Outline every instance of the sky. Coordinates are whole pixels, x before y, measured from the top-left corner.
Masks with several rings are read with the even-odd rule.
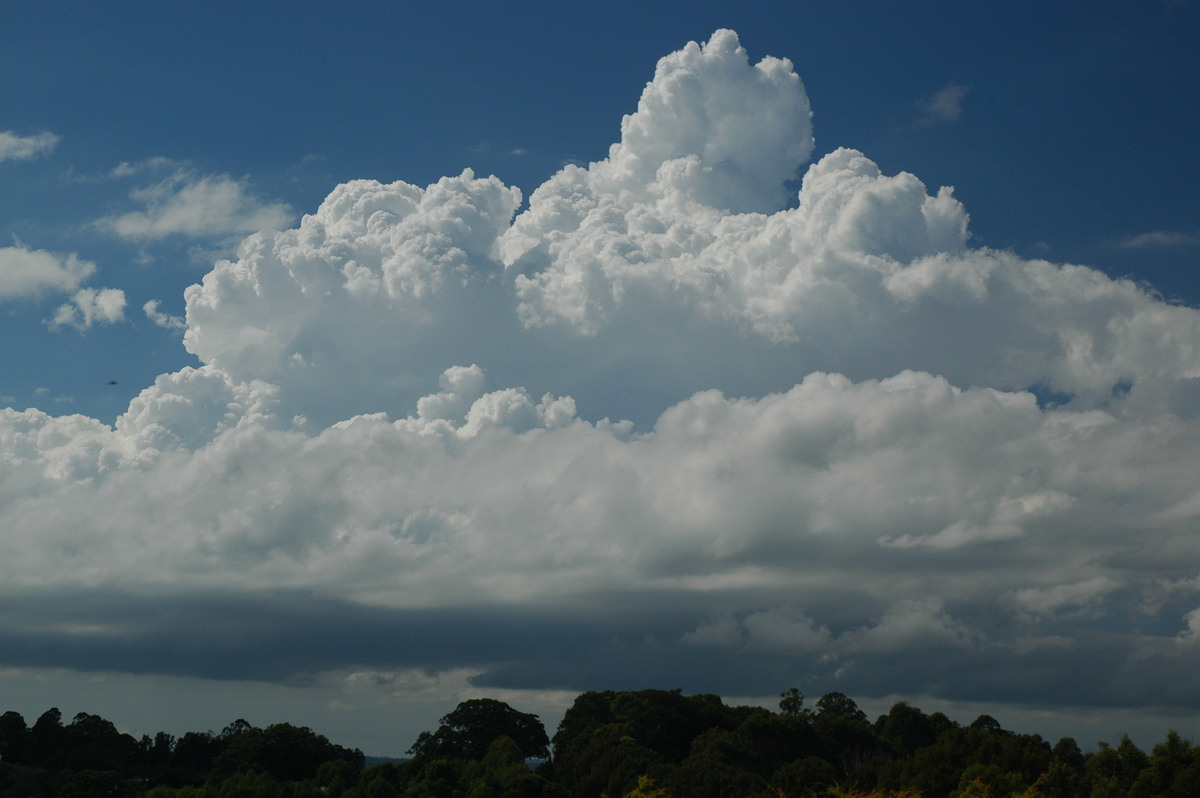
[[[900,699],[967,723],[985,712],[1014,730],[1075,737],[1085,749],[1127,733],[1148,747],[1171,729],[1200,736],[1200,224],[1197,216],[1200,12],[1193,2],[1096,3],[1086,13],[1038,4],[737,2],[550,4],[49,3],[0,7],[0,696],[0,709],[99,713],[133,734],[219,729],[234,719],[302,724],[372,755],[398,755],[461,699],[495,696],[554,725],[577,693],[590,689],[679,688],[772,707],[783,689],[850,694],[873,717]]]

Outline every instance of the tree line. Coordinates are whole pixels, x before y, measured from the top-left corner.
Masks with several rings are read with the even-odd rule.
[[[964,726],[937,711],[929,715],[902,701],[872,722],[849,697],[833,691],[808,707],[798,689],[781,693],[778,710],[727,705],[715,694],[685,695],[680,690],[590,691],[577,696],[551,739],[538,717],[491,698],[466,700],[441,719],[438,729],[421,733],[408,750],[411,759],[367,766],[363,752],[337,745],[310,729],[281,722],[261,729],[239,719],[220,731],[133,737],[99,716],[81,713],[65,724],[58,708],[47,710],[30,727],[18,712],[0,714],[0,798],[451,798],[796,798],[816,796],[891,798],[1178,798],[1200,797],[1200,748],[1173,732],[1146,753],[1126,737],[1085,754],[1069,736],[1051,744],[1037,735],[1008,731],[987,714]]]

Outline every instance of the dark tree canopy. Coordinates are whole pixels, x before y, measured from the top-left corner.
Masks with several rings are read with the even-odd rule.
[[[1005,730],[988,714],[964,726],[937,712],[928,714],[901,701],[873,722],[843,693],[828,693],[806,710],[799,689],[784,691],[778,713],[756,706],[727,706],[717,695],[684,695],[681,690],[606,691],[581,693],[558,725],[551,760],[545,731],[537,717],[492,699],[467,700],[441,719],[439,729],[421,735],[411,749],[415,760],[384,762],[365,771],[362,752],[343,748],[308,728],[279,723],[263,729],[239,719],[220,732],[144,735],[139,742],[100,716],[80,712],[67,724],[58,709],[48,710],[30,727],[18,712],[0,712],[0,798],[486,798],[904,798],[1195,798],[1200,795],[1200,747],[1173,731],[1147,754],[1127,737],[1087,754],[1069,737],[1052,746],[1039,736]],[[532,771],[528,759],[543,759]]]
[[[803,707],[804,695],[797,687],[792,687],[780,694],[781,699],[779,703],[780,711],[784,714],[790,716],[798,717],[806,714],[807,710]]]
[[[277,723],[262,729],[254,728],[243,720],[223,731],[222,737],[228,740],[227,746],[214,762],[212,773],[221,778],[240,772],[264,772],[280,781],[297,781],[313,778],[323,764],[334,761],[343,761],[357,771],[363,770],[364,758],[361,752],[333,744],[325,737],[306,727],[299,727],[286,723]]]
[[[852,699],[840,692],[830,692],[822,696],[816,703],[817,717],[843,717],[861,721],[866,721],[866,716]]]
[[[6,711],[0,717],[0,760],[5,757],[12,759],[18,758],[25,748],[29,734],[29,730],[22,715],[14,711]]]
[[[502,735],[510,738],[524,758],[549,758],[549,738],[537,715],[519,712],[502,701],[484,698],[465,701],[441,719],[439,728],[434,732],[422,732],[409,750],[416,762],[427,762],[437,759],[481,760],[485,757],[491,744]]]

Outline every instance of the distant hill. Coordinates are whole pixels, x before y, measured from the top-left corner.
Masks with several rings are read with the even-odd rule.
[[[409,758],[381,757],[377,756],[365,756],[364,761],[364,768],[369,768],[376,765],[383,764],[401,765],[411,760]]]

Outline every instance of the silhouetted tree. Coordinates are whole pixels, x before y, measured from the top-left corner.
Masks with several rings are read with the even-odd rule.
[[[798,688],[792,687],[787,690],[780,693],[780,700],[779,704],[780,712],[785,715],[798,717],[803,715],[807,715],[808,711],[803,707],[804,695]]]
[[[337,745],[306,727],[299,727],[286,723],[278,723],[264,729],[242,728],[230,737],[231,741],[214,761],[209,780],[219,782],[236,773],[263,772],[282,783],[313,779],[324,764],[335,761],[345,762],[352,772],[354,782],[363,768],[364,756],[360,751],[348,749]]]
[[[131,772],[137,759],[138,749],[137,742],[132,736],[119,732],[113,723],[97,715],[82,712],[77,714],[65,729],[66,742],[69,750],[66,766],[73,771],[109,771],[126,773]]]
[[[1164,741],[1154,746],[1148,764],[1138,775],[1130,791],[1130,798],[1179,798],[1200,796],[1200,751],[1174,731],[1170,731]]]
[[[875,725],[876,734],[887,744],[894,755],[907,756],[917,750],[931,745],[936,741],[937,731],[933,721],[918,709],[912,707],[905,702],[898,702],[892,706],[888,714],[880,717]]]
[[[0,717],[0,761],[18,762],[22,760],[29,738],[29,730],[22,715],[14,711],[6,711]]]
[[[875,755],[879,746],[865,715],[853,700],[838,691],[824,694],[817,702],[813,723],[814,730],[823,747],[825,758],[837,768],[844,779],[854,782],[858,770]]]
[[[520,712],[503,702],[493,699],[484,698],[464,701],[440,720],[440,727],[434,732],[422,732],[409,750],[417,764],[441,758],[479,760],[485,756],[491,743],[501,736],[507,736],[514,742],[524,758],[549,758],[549,740],[542,724],[536,715]]]
[[[29,754],[27,758],[27,764],[50,769],[62,769],[65,765],[65,756],[67,744],[66,733],[63,727],[61,711],[55,706],[40,715],[29,732]]]
[[[174,743],[161,783],[173,787],[179,787],[202,784],[211,770],[214,761],[225,745],[210,732],[187,732]]]

